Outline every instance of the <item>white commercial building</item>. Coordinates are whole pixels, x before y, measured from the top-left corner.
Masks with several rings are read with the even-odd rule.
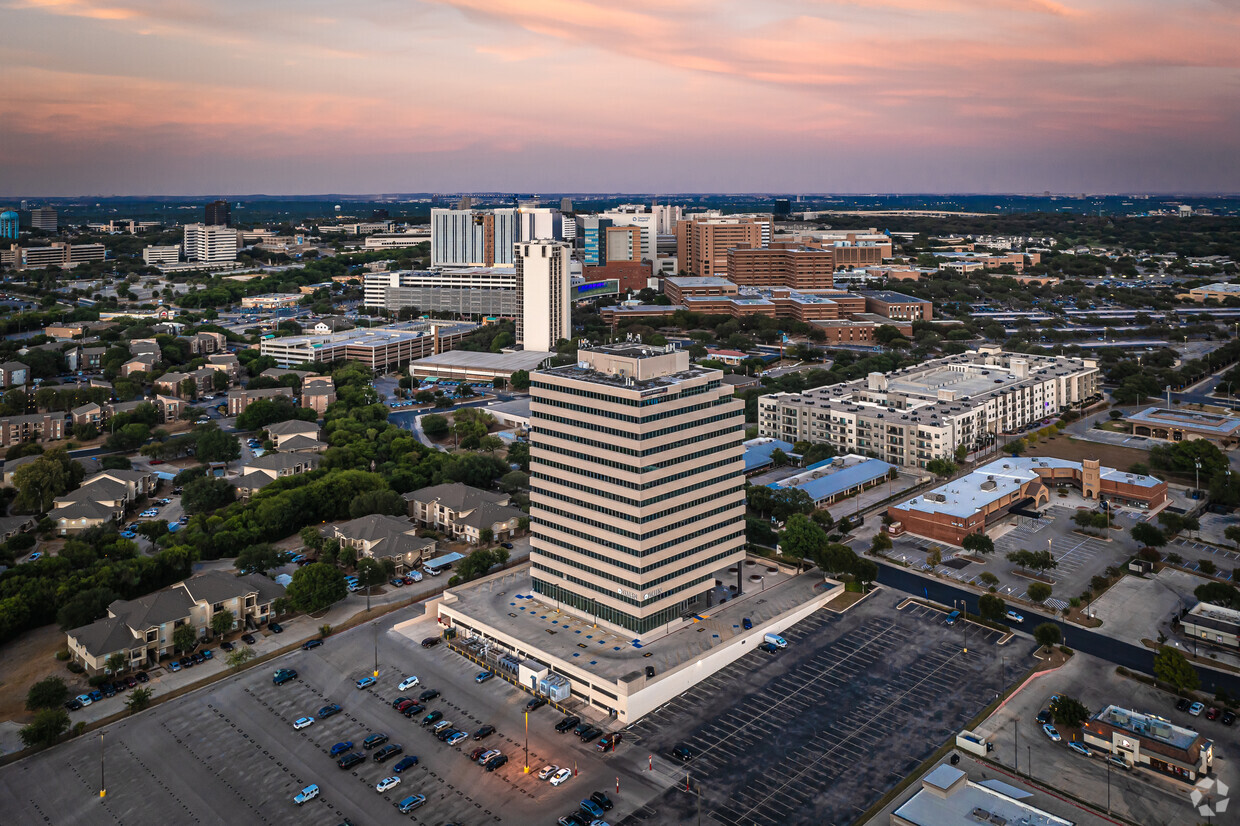
[[[402,271],[364,274],[364,307],[392,311],[414,307],[425,313],[436,311],[473,315],[513,317],[518,313],[516,271],[510,268],[463,268],[425,271]]]
[[[217,263],[235,261],[238,250],[238,236],[236,230],[224,225],[207,225],[199,223],[186,225],[184,229],[184,246],[186,261]]]
[[[514,245],[518,302],[521,312],[516,321],[516,344],[526,350],[544,352],[554,351],[558,340],[571,338],[570,283],[570,248],[566,243],[555,241],[533,241]]]
[[[637,260],[645,260],[654,261],[657,255],[658,221],[658,215],[648,212],[611,211],[602,213],[597,217],[611,221],[613,227],[638,227],[641,231],[641,250]]]
[[[179,262],[181,247],[178,245],[169,245],[165,246],[148,246],[143,249],[143,262],[149,265],[153,265],[174,264]]]
[[[483,267],[511,265],[513,245],[519,240],[517,225],[517,211],[513,209],[480,210],[435,208],[431,210],[431,267]]]

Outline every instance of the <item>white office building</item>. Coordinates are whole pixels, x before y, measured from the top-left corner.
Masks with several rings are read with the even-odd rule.
[[[653,261],[657,258],[658,220],[658,215],[646,212],[610,211],[599,214],[599,218],[610,220],[613,227],[638,227],[641,231],[641,248],[640,259]]]
[[[149,265],[177,264],[180,259],[180,246],[176,245],[168,245],[166,246],[148,246],[143,249],[143,262]]]
[[[562,215],[558,209],[543,207],[520,207],[518,211],[519,230],[518,241],[527,241],[539,239],[556,240],[564,240]]]
[[[235,261],[238,250],[238,235],[236,230],[225,225],[207,225],[199,223],[186,225],[184,229],[184,248],[186,261],[195,262],[218,263]]]
[[[516,209],[485,210],[436,208],[431,210],[431,267],[480,267],[511,266],[513,245],[519,240]]]
[[[570,246],[562,242],[541,240],[514,244],[518,301],[521,311],[516,322],[516,344],[528,351],[552,352],[560,339],[571,338],[570,284]]]
[[[514,317],[518,314],[516,271],[510,268],[462,268],[425,271],[404,271],[368,273],[364,276],[364,305],[371,309],[394,311],[415,307],[422,312],[440,311],[469,315]]]

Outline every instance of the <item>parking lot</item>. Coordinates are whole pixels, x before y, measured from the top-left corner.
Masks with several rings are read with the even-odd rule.
[[[1000,647],[997,632],[964,622],[948,627],[941,611],[911,606],[896,611],[894,596],[881,591],[843,616],[821,611],[783,633],[791,648],[775,654],[753,652],[630,727],[639,751],[652,754],[656,773],[666,773],[674,786],[662,797],[634,813],[624,824],[687,822],[697,816],[699,800],[703,817],[714,823],[751,826],[849,823],[972,718],[999,690],[1002,657],[1006,657],[1009,679],[1025,669],[1033,645],[1018,639]],[[672,748],[688,744],[694,756],[684,764],[674,758]]]
[[[130,822],[338,824],[346,817],[355,823],[552,823],[595,790],[605,790],[617,806],[608,818],[624,816],[662,789],[646,771],[646,758],[624,744],[613,754],[600,754],[596,746],[552,729],[561,716],[546,707],[529,715],[529,761],[534,772],[549,762],[578,772],[559,788],[523,772],[525,753],[524,705],[529,696],[498,678],[479,686],[473,681],[478,668],[441,645],[427,650],[390,627],[409,615],[401,611],[383,621],[329,638],[320,649],[296,652],[108,727],[103,734],[78,738],[0,770],[0,798],[6,801],[4,821],[84,824]],[[421,687],[400,693],[396,685],[410,673],[443,694],[426,706],[469,733],[488,723],[499,731],[480,743],[470,739],[453,748],[439,741],[418,724],[422,715],[407,719],[392,708],[393,699],[419,694]],[[420,762],[401,773],[401,785],[379,794],[374,784],[391,774],[397,758],[380,766],[369,760],[350,770],[340,770],[328,753],[336,742],[353,741],[357,750],[369,733],[384,732]],[[501,749],[510,760],[490,774],[469,760],[468,753],[480,745]],[[292,723],[331,702],[340,704],[344,711],[298,731]],[[394,803],[412,794],[426,795],[427,803],[407,816],[397,812]],[[291,798],[311,782],[321,787],[319,797],[298,808]],[[379,683],[366,691],[354,688],[355,681],[373,671],[377,651]],[[276,667],[296,668],[300,677],[282,685],[272,685]],[[99,799],[102,751],[107,795]],[[433,622],[426,622],[425,635],[435,634]]]

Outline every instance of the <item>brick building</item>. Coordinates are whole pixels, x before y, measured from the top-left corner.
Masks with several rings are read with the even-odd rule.
[[[798,290],[834,290],[835,256],[833,250],[781,243],[768,248],[734,248],[726,251],[727,279],[738,285],[761,287],[786,287]]]

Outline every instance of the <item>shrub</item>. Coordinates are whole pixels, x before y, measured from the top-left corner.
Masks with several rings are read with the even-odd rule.
[[[1060,652],[1069,657],[1073,655],[1074,651],[1066,645],[1060,645],[1059,648]]]
[[[56,659],[63,662],[68,661],[71,656],[71,652],[67,649],[62,649],[57,651],[55,655]]]
[[[76,674],[80,674],[84,672],[84,667],[80,664],[76,662],[72,661],[67,663],[67,667],[70,672]]]

